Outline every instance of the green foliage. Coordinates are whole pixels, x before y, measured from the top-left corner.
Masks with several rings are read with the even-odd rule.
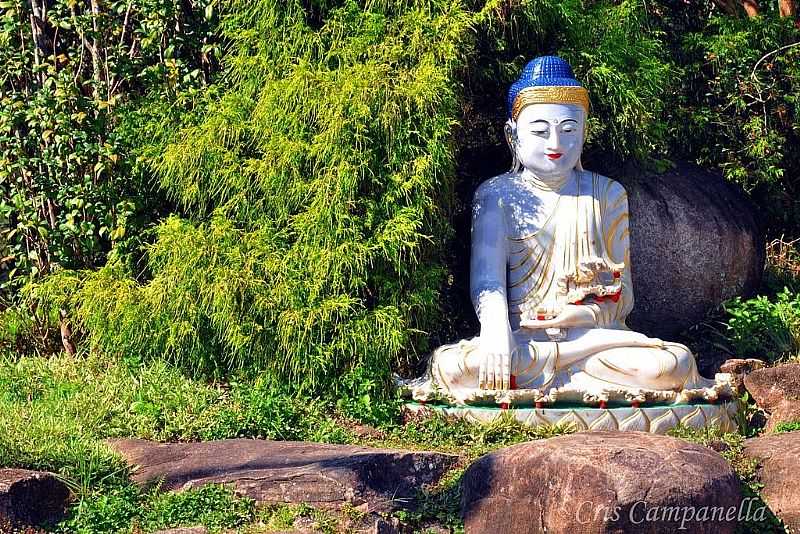
[[[331,417],[333,406],[312,398],[292,396],[286,388],[265,379],[229,383],[227,387],[208,385],[190,380],[161,360],[143,366],[121,365],[107,358],[93,356],[86,359],[62,356],[53,358],[35,357],[15,359],[0,357],[0,465],[50,470],[62,474],[80,495],[125,476],[125,470],[119,460],[102,443],[103,438],[132,437],[162,441],[190,441],[241,437],[346,442],[353,439],[351,434]]]
[[[764,221],[776,236],[787,230],[795,234],[798,228],[798,208],[797,199],[800,171],[800,127],[798,101],[800,90],[800,31],[789,17],[781,18],[773,11],[765,10],[764,16],[753,18],[713,17],[700,30],[686,35],[681,46],[681,53],[685,58],[684,76],[687,87],[676,108],[676,120],[673,124],[676,145],[703,164],[721,168],[729,180],[739,184],[751,193],[767,217]]]
[[[370,375],[375,371],[362,367],[357,367],[341,378],[342,389],[348,393],[336,401],[337,410],[348,417],[364,423],[379,426],[386,426],[394,423],[405,401],[397,397],[388,397],[384,394],[386,387],[384,383],[385,377]]]
[[[738,403],[736,415],[734,419],[740,434],[747,438],[756,437],[762,432],[767,415],[763,409],[759,407],[751,397],[749,392],[745,391],[736,401]]]
[[[459,44],[468,34],[465,13],[449,5],[364,11],[353,3],[331,10],[319,32],[310,29],[301,5],[259,2],[236,6],[229,16],[231,47],[228,75],[234,87],[208,110],[205,122],[183,131],[154,163],[166,192],[197,218],[215,210],[209,223],[170,219],[158,228],[156,242],[146,255],[153,280],[140,287],[112,266],[88,277],[80,292],[78,317],[96,345],[106,350],[145,356],[161,355],[199,371],[220,374],[232,369],[263,367],[291,382],[316,388],[360,364],[379,371],[385,381],[392,362],[409,346],[418,326],[427,322],[436,308],[436,293],[443,270],[438,262],[425,263],[434,253],[428,236],[444,234],[442,212],[452,163],[451,130],[457,106],[452,72],[460,58]],[[243,31],[243,23],[259,28],[259,32]]]
[[[223,392],[217,388],[192,383],[161,363],[134,371],[99,358],[84,360],[65,356],[49,358],[38,357],[15,360],[0,357],[0,465],[25,467],[52,471],[62,474],[79,494],[127,476],[120,459],[114,456],[101,440],[107,437],[137,437],[166,440],[198,438],[212,425],[222,408]]]
[[[153,532],[167,528],[202,525],[208,527],[211,532],[220,532],[224,529],[238,527],[253,520],[255,516],[255,505],[251,499],[235,497],[231,489],[215,485],[209,485],[176,493],[161,493],[157,488],[144,492],[133,485],[124,485],[104,493],[86,497],[70,510],[70,517],[59,525],[57,532],[68,534],[109,534],[143,532]]]
[[[327,400],[292,394],[291,388],[265,375],[251,383],[246,381],[231,383],[230,400],[219,413],[213,426],[203,433],[203,439],[218,439],[234,437],[247,437],[267,439],[294,440],[305,440],[334,443],[346,443],[353,439],[351,433],[334,418],[329,416],[335,411],[333,405]]]
[[[477,49],[464,80],[469,107],[466,111],[468,121],[471,113],[490,113],[495,129],[484,142],[497,142],[501,126],[506,114],[504,97],[509,86],[518,76],[525,63],[537,55],[556,54],[570,61],[577,77],[589,91],[591,104],[587,152],[588,158],[599,157],[617,162],[632,158],[654,164],[668,152],[667,124],[670,116],[665,109],[670,94],[679,90],[680,72],[664,44],[665,32],[654,27],[646,6],[637,1],[607,2],[528,0],[509,6],[504,2],[487,2],[477,19]],[[465,130],[468,140],[487,133]],[[468,151],[463,157],[470,158]]]
[[[26,345],[42,338],[35,332],[37,325],[29,313],[16,307],[10,307],[0,311],[0,353],[20,353],[24,354],[28,353],[35,352],[35,347],[30,347]]]
[[[62,267],[75,268],[101,265],[110,246],[137,240],[136,234],[150,219],[145,213],[159,204],[146,178],[128,156],[132,146],[141,142],[128,130],[115,128],[138,95],[156,93],[161,100],[173,100],[174,95],[203,85],[209,74],[217,48],[210,33],[214,15],[207,0],[179,3],[163,0],[114,0],[90,5],[69,0],[5,1],[0,9],[0,148],[0,300],[15,300],[15,290],[26,280]]]
[[[444,526],[454,533],[464,533],[463,519],[461,513],[461,482],[466,468],[457,468],[452,470],[434,486],[423,490],[419,498],[420,502],[419,507],[413,510],[402,510],[395,513],[403,522],[414,527],[414,532],[428,532],[422,529],[425,525],[431,522]]]
[[[796,356],[800,348],[800,295],[785,289],[773,298],[759,296],[745,301],[738,297],[726,303],[724,309],[728,316],[725,335],[734,355],[738,357],[752,357],[771,362],[784,358]]]
[[[649,163],[667,154],[667,117],[665,109],[669,94],[678,89],[680,71],[670,57],[669,50],[663,45],[664,33],[650,26],[648,13],[638,0],[625,0],[617,3],[599,2],[580,12],[585,12],[566,28],[567,40],[561,55],[571,62],[581,80],[591,91],[593,119],[590,124],[589,142],[593,142],[605,155],[622,160],[632,158]]]
[[[61,531],[74,532],[126,532],[136,524],[147,532],[172,525],[198,523],[223,526],[246,520],[276,526],[281,518],[308,517],[325,526],[333,520],[310,509],[265,511],[248,520],[250,507],[242,502],[231,503],[224,494],[210,489],[181,498],[153,491],[143,493],[129,485],[127,466],[102,441],[110,437],[132,437],[170,442],[233,438],[237,437],[299,440],[446,451],[459,455],[462,467],[481,455],[501,446],[572,432],[572,428],[528,428],[506,416],[484,426],[439,416],[401,421],[396,403],[373,404],[368,414],[381,414],[381,427],[366,434],[350,420],[354,414],[337,411],[332,402],[299,395],[264,376],[251,380],[234,380],[222,387],[190,380],[161,360],[141,365],[124,364],[106,356],[72,357],[64,355],[55,357],[0,358],[0,466],[40,469],[56,472],[68,483],[79,499]],[[448,512],[455,525],[459,470],[455,471],[439,486],[425,490],[422,509],[405,519],[420,526]]]
[[[788,422],[784,422],[777,425],[775,429],[775,432],[779,433],[800,431],[800,421],[792,421]]]

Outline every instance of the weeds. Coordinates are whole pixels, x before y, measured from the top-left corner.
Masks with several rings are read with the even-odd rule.
[[[791,421],[787,422],[783,422],[777,425],[774,432],[780,433],[800,431],[800,421]]]
[[[251,499],[236,497],[231,490],[219,485],[210,485],[177,493],[162,493],[156,488],[145,492],[132,485],[123,485],[99,494],[86,495],[70,511],[70,517],[59,525],[56,532],[66,534],[92,534],[147,533],[173,527],[204,525],[212,532],[241,526],[254,520],[256,516],[255,504]]]

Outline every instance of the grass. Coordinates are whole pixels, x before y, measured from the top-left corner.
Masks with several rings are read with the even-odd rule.
[[[226,383],[208,383],[187,377],[177,368],[159,360],[135,365],[92,353],[73,357],[66,354],[28,357],[0,356],[0,465],[54,471],[68,484],[77,498],[68,519],[55,529],[59,532],[91,533],[118,532],[149,532],[170,526],[203,524],[212,529],[239,529],[243,532],[268,532],[290,520],[318,524],[321,531],[352,521],[354,512],[332,516],[305,508],[274,508],[259,510],[244,500],[235,499],[220,488],[185,493],[179,498],[157,491],[142,492],[130,484],[126,464],[103,443],[106,438],[133,437],[164,442],[195,441],[241,437],[296,440],[444,451],[460,456],[456,468],[436,487],[423,489],[417,512],[400,514],[413,526],[437,521],[458,528],[458,484],[462,470],[477,457],[499,447],[568,432],[566,428],[530,429],[507,417],[483,426],[443,418],[402,420],[397,402],[365,401],[362,395],[356,401],[338,402],[292,395],[264,377],[234,379]],[[376,426],[365,427],[354,419],[372,419]]]
[[[156,489],[144,492],[132,485],[122,485],[101,494],[95,494],[81,500],[70,512],[70,517],[55,529],[57,532],[83,534],[128,533],[147,533],[174,527],[204,525],[212,532],[218,532],[239,527],[252,522],[256,519],[256,507],[252,500],[234,496],[232,491],[222,486],[212,485],[179,493],[162,493]]]

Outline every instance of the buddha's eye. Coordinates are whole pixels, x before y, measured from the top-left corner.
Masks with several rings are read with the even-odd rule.
[[[547,135],[548,131],[548,129],[544,128],[546,129],[535,129],[531,130],[531,133],[535,135],[542,136],[543,136]]]
[[[573,120],[569,119],[562,124],[561,131],[565,133],[572,133],[578,130],[578,124]]]

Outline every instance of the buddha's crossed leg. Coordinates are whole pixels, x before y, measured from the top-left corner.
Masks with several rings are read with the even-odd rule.
[[[636,332],[613,330],[595,329],[585,331],[573,339],[559,344],[559,368],[570,366],[576,371],[587,376],[580,378],[622,387],[676,391],[707,387],[714,383],[701,377],[698,372],[694,356],[688,348],[683,345],[645,336]]]

